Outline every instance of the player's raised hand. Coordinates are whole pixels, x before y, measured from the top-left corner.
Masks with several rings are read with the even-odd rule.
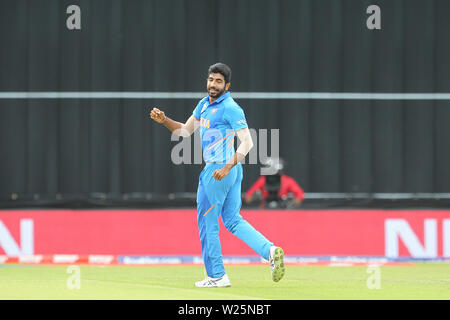
[[[163,123],[166,118],[165,113],[157,108],[153,108],[150,113],[150,118],[159,123]]]

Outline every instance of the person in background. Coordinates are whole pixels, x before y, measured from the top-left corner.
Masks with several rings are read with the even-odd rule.
[[[304,199],[304,191],[294,179],[283,172],[285,165],[283,158],[269,158],[264,164],[266,168],[271,168],[271,171],[276,173],[272,175],[261,175],[246,193],[245,196],[245,200],[247,204],[251,203],[254,199],[254,194],[259,192],[264,200],[260,203],[260,208],[276,208],[285,207],[290,195],[293,194],[293,204],[297,207],[301,204]]]

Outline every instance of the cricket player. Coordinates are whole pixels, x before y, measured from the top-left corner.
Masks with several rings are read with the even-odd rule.
[[[231,76],[231,69],[223,63],[217,63],[209,67],[206,83],[208,96],[199,101],[192,114],[184,124],[171,119],[162,111],[157,108],[153,108],[150,113],[150,118],[162,124],[172,132],[183,137],[189,137],[194,131],[200,127],[203,157],[206,164],[200,174],[197,195],[197,218],[204,264],[206,269],[207,277],[203,280],[195,283],[195,287],[229,287],[231,283],[224,268],[219,235],[219,216],[221,216],[225,227],[236,236],[243,241],[262,257],[270,262],[272,278],[276,283],[284,276],[285,266],[283,261],[284,255],[282,248],[276,246],[250,225],[239,213],[241,206],[241,184],[243,177],[243,170],[241,162],[253,146],[252,140],[242,108],[234,101],[229,92]],[[233,143],[236,135],[241,143],[235,152]]]

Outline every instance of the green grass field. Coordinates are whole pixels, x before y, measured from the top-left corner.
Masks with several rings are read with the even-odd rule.
[[[367,267],[361,266],[344,267],[288,265],[285,277],[278,283],[271,282],[269,265],[225,266],[233,286],[226,288],[194,288],[193,282],[204,278],[203,267],[199,265],[181,266],[80,266],[80,288],[70,290],[67,286],[68,278],[74,275],[67,272],[69,266],[46,266],[0,265],[0,299],[97,299],[200,300],[243,300],[258,299],[287,300],[318,299],[322,300],[337,299],[450,299],[450,264],[427,264],[423,263],[412,266],[380,266],[380,288],[369,290],[366,283],[371,274],[367,274]]]

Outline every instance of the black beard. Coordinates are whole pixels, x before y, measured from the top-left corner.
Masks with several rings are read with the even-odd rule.
[[[225,87],[223,90],[220,90],[215,94],[214,95],[210,93],[209,89],[208,88],[208,93],[210,97],[216,99],[222,95],[225,91]]]

